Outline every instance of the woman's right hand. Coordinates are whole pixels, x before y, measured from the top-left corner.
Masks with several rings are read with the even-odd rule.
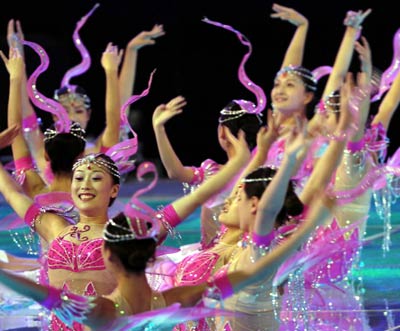
[[[167,122],[173,117],[183,112],[183,108],[187,103],[183,96],[177,96],[171,100],[166,104],[162,104],[158,106],[155,110],[153,114],[152,119],[153,128],[155,129],[159,127],[164,126],[166,122]]]

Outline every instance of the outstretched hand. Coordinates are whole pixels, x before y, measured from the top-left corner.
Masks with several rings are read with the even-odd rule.
[[[118,51],[118,47],[109,42],[107,45],[106,50],[102,53],[101,63],[105,71],[119,70],[118,69],[118,68],[121,62],[123,54],[123,50]]]
[[[24,48],[23,46],[24,36],[21,25],[19,20],[10,19],[7,26],[7,40],[9,48],[9,49],[16,48],[18,49],[22,57],[24,57]]]
[[[164,126],[166,122],[167,122],[173,117],[183,112],[183,108],[187,103],[183,96],[177,96],[171,100],[166,104],[162,104],[158,106],[155,110],[153,114],[152,119],[153,129],[160,126]]]
[[[303,15],[291,8],[279,5],[275,3],[274,3],[272,7],[272,9],[276,12],[270,15],[271,18],[280,18],[281,20],[285,20],[296,26],[300,26],[305,24],[309,24],[307,18],[303,16]]]
[[[153,26],[152,30],[148,31],[143,31],[141,32],[132,39],[130,41],[127,46],[127,50],[131,50],[134,51],[138,50],[143,47],[149,45],[153,45],[156,43],[154,39],[158,38],[166,34],[165,33],[165,32],[162,25],[157,24]]]

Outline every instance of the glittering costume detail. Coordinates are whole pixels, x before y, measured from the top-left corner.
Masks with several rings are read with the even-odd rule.
[[[79,223],[68,227],[60,233],[56,239],[51,242],[48,251],[48,268],[49,282],[55,286],[72,292],[81,295],[88,295],[92,296],[110,293],[116,286],[116,281],[114,277],[105,267],[101,251],[102,244],[103,240],[101,236],[104,226],[103,224],[90,224]],[[52,331],[70,330],[79,331],[84,330],[83,324],[75,323],[73,329],[68,329],[66,325],[53,314],[50,323]]]
[[[216,318],[217,330],[226,330],[243,331],[258,330],[263,331],[272,330],[276,330],[278,323],[275,317],[272,293],[272,277],[269,277],[247,287],[232,296],[224,300],[223,305],[223,309],[232,310],[241,314],[237,316],[223,318]],[[237,270],[246,270],[246,265],[251,265],[261,257],[269,253],[271,248],[264,245],[259,246],[251,240],[249,234],[239,242],[236,254],[233,254],[229,263],[224,268],[229,272]],[[221,268],[218,273],[225,271]],[[274,239],[272,240],[271,245],[272,247]]]
[[[88,270],[104,270],[105,267],[101,251],[102,239],[95,239],[76,244],[62,238],[56,238],[50,245],[48,253],[48,265],[50,269],[63,269],[78,272]]]
[[[288,273],[288,279],[284,287],[284,293],[281,299],[280,315],[281,321],[280,330],[290,331],[299,330],[338,330],[342,331],[353,330],[370,330],[363,312],[363,307],[360,297],[356,295],[353,285],[349,278],[352,267],[357,263],[360,250],[360,242],[357,227],[362,220],[353,224],[347,228],[340,228],[334,220],[330,226],[319,228],[304,246],[300,252],[283,265],[286,269],[289,263],[297,264],[298,268]]]

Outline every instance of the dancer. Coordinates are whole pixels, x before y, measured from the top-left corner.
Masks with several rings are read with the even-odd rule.
[[[111,158],[104,154],[91,154],[79,160],[74,164],[71,188],[71,193],[74,204],[79,212],[79,220],[75,225],[68,222],[62,215],[58,215],[56,210],[39,205],[23,193],[21,187],[12,179],[4,168],[0,167],[0,176],[1,180],[0,189],[7,201],[15,211],[49,245],[48,254],[48,274],[49,284],[58,288],[67,288],[74,293],[89,295],[110,293],[115,288],[115,279],[105,268],[100,250],[101,246],[101,230],[108,218],[108,206],[112,205],[117,196],[120,176],[117,166]],[[167,211],[163,212],[163,226],[160,232],[160,241],[167,235],[168,230],[191,213],[202,203],[224,186],[246,162],[250,156],[242,133],[239,140],[230,134],[230,143],[236,146],[236,155],[216,177],[206,183],[203,187],[189,195],[182,198],[174,203],[175,214],[169,215]],[[53,317],[52,326],[62,325],[61,321]],[[65,250],[71,253],[64,255]]]
[[[136,210],[131,216],[129,207],[124,213],[108,221],[103,230],[104,241],[102,250],[108,269],[115,273],[118,284],[114,291],[109,295],[98,297],[77,295],[65,289],[41,286],[30,280],[0,270],[0,282],[18,292],[35,300],[54,313],[68,325],[75,323],[83,323],[89,327],[97,330],[124,329],[128,326],[133,329],[146,326],[148,330],[158,329],[163,326],[178,322],[173,316],[179,306],[188,307],[196,305],[203,298],[205,304],[217,303],[256,281],[272,275],[270,270],[290,256],[324,218],[332,207],[332,201],[325,199],[323,195],[319,195],[313,202],[307,220],[290,239],[273,253],[263,257],[256,263],[246,270],[238,271],[210,279],[208,283],[192,286],[177,287],[163,292],[154,292],[148,284],[144,272],[146,265],[154,256],[158,239],[157,222],[151,222],[146,218],[140,219]],[[218,314],[223,312],[200,308],[190,315],[186,314],[185,319],[203,317],[211,313]],[[171,320],[161,318],[169,313]],[[143,313],[153,310],[149,315]]]
[[[74,76],[81,74],[89,68],[90,62],[90,55],[86,49],[79,35],[79,31],[96,8],[98,4],[94,8],[78,22],[74,34],[74,42],[82,56],[82,62],[75,67],[70,69],[65,75],[62,82],[64,86],[55,91],[55,97],[67,110],[71,120],[79,123],[85,131],[91,117],[92,111],[90,104],[90,99],[82,87],[74,85],[70,85],[69,80]],[[119,112],[120,106],[127,101],[134,86],[136,70],[137,53],[139,49],[147,45],[151,45],[155,44],[155,39],[165,34],[162,25],[154,25],[151,31],[143,31],[129,41],[123,60],[120,73],[117,79],[118,83],[119,91],[115,90],[116,98],[119,102],[114,104]],[[46,170],[48,166],[43,157],[43,135],[40,126],[41,120],[37,118],[33,107],[26,92],[26,88],[22,88],[23,122],[24,131],[36,164],[42,175],[46,174]],[[103,153],[108,148],[114,145],[118,140],[118,134],[116,141],[111,143],[102,139],[108,128],[115,134],[119,129],[115,130],[111,128],[114,118],[119,127],[119,114],[106,112],[106,123],[105,128],[100,137],[96,138],[96,147],[89,148],[91,144],[87,145],[86,153],[95,152],[100,151],[101,145]],[[20,21],[11,19],[8,23],[7,36],[8,43],[10,48],[17,47],[23,56],[23,46],[24,36]],[[121,128],[121,133],[125,141],[129,132],[126,127]],[[26,72],[24,72],[24,77],[23,86],[26,86]],[[48,177],[47,181],[51,181],[51,173]],[[113,104],[114,101],[110,101],[107,105]],[[119,54],[122,59],[122,49]],[[34,104],[40,108],[41,104]],[[118,76],[118,69],[116,72]]]

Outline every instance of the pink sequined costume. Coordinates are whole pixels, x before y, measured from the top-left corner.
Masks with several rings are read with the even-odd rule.
[[[116,288],[116,281],[111,273],[106,270],[101,250],[103,240],[101,235],[105,224],[98,224],[98,225],[78,223],[67,228],[62,232],[58,236],[49,246],[48,255],[48,275],[50,284],[57,288],[63,288],[80,295],[98,295],[111,293]],[[50,325],[50,330],[54,331],[69,330],[79,331],[83,330],[83,325],[76,323],[73,329],[66,327],[56,316],[52,315]]]
[[[286,262],[281,268],[286,268],[291,264],[298,264],[298,268],[292,269],[284,286],[284,292],[280,299],[280,331],[308,330],[313,331],[326,331],[330,330],[347,331],[365,331],[370,330],[363,308],[362,297],[356,294],[354,286],[349,277],[352,268],[357,261],[361,246],[359,238],[358,229],[345,233],[334,220],[331,225],[320,229],[310,239],[299,253]]]

